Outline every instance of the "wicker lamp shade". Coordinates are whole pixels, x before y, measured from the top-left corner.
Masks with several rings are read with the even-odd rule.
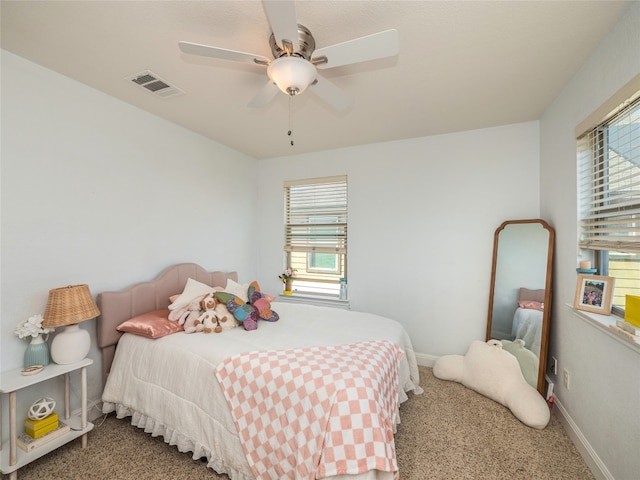
[[[80,323],[80,322],[94,318],[100,315],[100,311],[94,301],[87,284],[63,287],[50,290],[48,300],[43,318],[43,327],[48,327],[52,328]]]

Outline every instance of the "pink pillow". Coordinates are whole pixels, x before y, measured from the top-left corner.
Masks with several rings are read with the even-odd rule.
[[[521,308],[528,309],[533,309],[541,311],[544,311],[544,304],[540,302],[534,301],[519,301],[517,305]]]
[[[183,330],[183,326],[175,322],[168,320],[169,311],[167,308],[146,313],[125,321],[116,327],[117,331],[131,333],[153,339],[158,338],[178,332]]]

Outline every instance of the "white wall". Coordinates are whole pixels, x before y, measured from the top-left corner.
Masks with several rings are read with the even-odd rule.
[[[348,174],[349,243],[348,252],[349,292],[352,309],[378,313],[399,320],[408,331],[417,352],[430,355],[464,353],[472,340],[485,337],[494,230],[506,219],[538,218],[539,214],[539,162],[537,121],[495,128],[263,160],[257,164],[260,179],[259,208],[260,240],[258,244],[260,263],[258,273],[265,290],[280,291],[282,287],[277,278],[283,267],[283,184],[284,180]]]
[[[578,434],[594,456],[597,467],[604,471],[605,477],[622,480],[638,478],[640,470],[640,412],[640,355],[576,317],[565,304],[572,304],[576,286],[577,247],[576,160],[575,129],[578,124],[640,71],[640,2],[633,2],[618,24],[551,106],[541,120],[541,212],[556,228],[555,297],[551,330],[550,353],[559,360],[559,371],[567,367],[571,376],[570,390],[565,389],[560,381],[555,382],[557,398],[577,427]]]
[[[194,261],[208,268],[238,269],[241,279],[258,279],[265,290],[280,291],[278,276],[282,268],[283,180],[342,174],[349,175],[349,277],[352,308],[391,316],[406,325],[417,351],[428,356],[464,352],[472,339],[484,337],[494,228],[506,219],[545,217],[556,229],[556,272],[550,353],[572,372],[572,389],[566,391],[556,382],[558,398],[613,479],[633,478],[640,469],[637,447],[640,443],[640,380],[638,355],[576,318],[564,304],[573,300],[577,259],[574,126],[640,70],[640,3],[635,2],[616,28],[542,118],[539,129],[538,122],[265,160],[258,162],[6,52],[2,51],[1,270],[0,371],[20,366],[26,344],[12,335],[16,323],[44,310],[48,289],[71,283],[88,283],[94,294],[143,280],[175,262]],[[90,368],[90,398],[99,398],[99,358],[95,345],[90,354],[97,362]],[[37,397],[31,391],[19,397],[22,407]],[[94,320],[81,324],[94,334]],[[239,176],[250,186],[237,189]]]
[[[49,289],[71,284],[87,283],[94,295],[102,291],[119,289],[138,281],[149,280],[173,263],[194,261],[209,269],[238,269],[241,279],[255,278],[255,256],[252,251],[256,199],[255,160],[2,50],[2,62],[1,265],[1,278],[0,371],[20,367],[27,342],[12,335],[16,324],[44,310]],[[97,361],[89,369],[89,399],[101,398],[100,360],[95,341],[95,319],[81,324],[94,338],[90,357]],[[22,408],[37,398],[38,391],[18,395]],[[62,402],[61,389],[52,392],[50,385],[43,391]],[[237,178],[243,178],[244,188],[237,188]]]

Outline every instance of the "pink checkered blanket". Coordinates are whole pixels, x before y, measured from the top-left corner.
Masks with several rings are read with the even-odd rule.
[[[215,371],[230,409],[249,464],[257,479],[312,479],[341,474],[357,474],[374,469],[398,473],[394,440],[394,428],[398,405],[398,369],[403,353],[397,344],[389,341],[370,341],[345,345],[311,347],[287,350],[253,351],[228,358],[218,365]]]

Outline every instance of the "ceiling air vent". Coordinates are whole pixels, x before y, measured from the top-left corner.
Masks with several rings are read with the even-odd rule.
[[[145,71],[134,75],[126,77],[126,80],[130,81],[159,97],[166,98],[184,94],[185,92],[174,86],[151,71]]]

